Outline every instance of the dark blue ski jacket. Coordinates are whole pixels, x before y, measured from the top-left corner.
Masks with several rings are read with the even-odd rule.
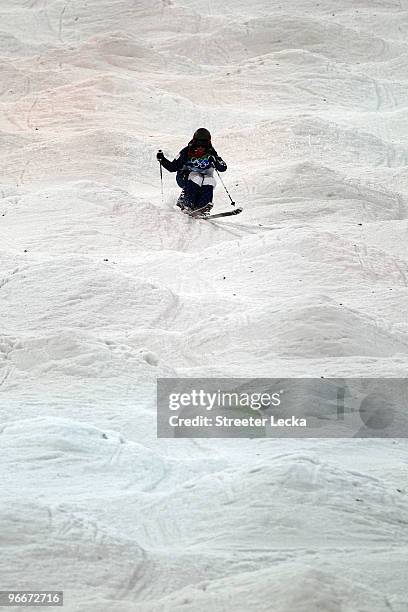
[[[161,161],[164,168],[171,172],[177,172],[176,180],[180,187],[184,187],[187,180],[191,180],[200,185],[210,185],[215,186],[216,182],[213,176],[214,172],[214,167],[218,172],[223,172],[227,170],[227,165],[218,154],[213,147],[209,148],[201,158],[193,158],[189,157],[189,145],[182,149],[177,157],[171,161],[164,157]],[[208,159],[209,156],[214,157],[215,163],[211,164]]]

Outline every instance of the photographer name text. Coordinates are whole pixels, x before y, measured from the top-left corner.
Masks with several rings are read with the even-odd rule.
[[[307,427],[307,419],[294,416],[283,418],[277,418],[273,415],[266,417],[260,416],[238,417],[228,417],[219,415],[214,417],[199,415],[193,417],[187,418],[176,415],[169,416],[169,425],[172,427],[200,428],[205,427],[228,427],[232,428],[247,427]]]

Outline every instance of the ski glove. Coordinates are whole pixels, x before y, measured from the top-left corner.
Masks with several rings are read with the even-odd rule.
[[[221,157],[212,155],[211,154],[208,158],[209,163],[218,171],[222,171],[221,172],[225,171],[227,167],[225,162],[223,161]]]
[[[165,157],[163,151],[161,150],[159,150],[156,156],[157,160],[161,162],[164,158]]]

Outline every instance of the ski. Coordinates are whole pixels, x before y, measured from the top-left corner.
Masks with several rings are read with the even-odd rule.
[[[230,216],[235,215],[236,215],[242,212],[244,210],[240,207],[239,207],[232,210],[214,214],[207,215],[197,218],[208,219],[213,219]]]
[[[232,210],[214,214],[201,214],[198,212],[194,214],[194,213],[185,212],[185,209],[183,212],[189,216],[196,219],[205,219],[205,220],[218,218],[236,215],[242,212],[244,210],[240,207],[239,207]]]

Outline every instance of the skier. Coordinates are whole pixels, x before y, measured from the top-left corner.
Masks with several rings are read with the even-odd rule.
[[[212,209],[213,190],[216,183],[214,176],[214,168],[220,172],[224,172],[228,167],[212,146],[210,132],[204,128],[199,128],[195,132],[191,141],[182,149],[177,157],[171,161],[166,158],[161,150],[157,154],[157,158],[163,167],[170,172],[177,172],[176,180],[182,191],[176,205],[189,212],[207,213]]]

